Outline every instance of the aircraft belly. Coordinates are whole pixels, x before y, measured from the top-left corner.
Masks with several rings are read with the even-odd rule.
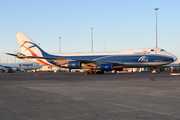
[[[169,62],[144,62],[142,63],[136,62],[132,63],[125,63],[124,66],[129,67],[148,67],[159,66],[171,63]]]

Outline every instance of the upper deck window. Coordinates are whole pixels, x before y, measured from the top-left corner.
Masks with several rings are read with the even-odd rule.
[[[163,49],[159,50],[162,51],[166,51]]]
[[[151,51],[154,51],[154,49],[151,49]]]

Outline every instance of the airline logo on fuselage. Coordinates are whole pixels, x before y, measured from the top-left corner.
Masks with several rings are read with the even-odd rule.
[[[133,52],[134,55],[150,55],[152,53],[148,52]]]
[[[26,67],[33,66],[33,64],[32,64],[23,64],[23,66],[28,66]]]
[[[139,62],[148,62],[149,58],[147,56],[143,56],[139,58],[138,61]]]
[[[19,64],[19,67],[22,67],[22,64]]]

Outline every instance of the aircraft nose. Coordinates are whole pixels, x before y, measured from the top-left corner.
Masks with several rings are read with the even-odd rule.
[[[174,61],[178,60],[177,59],[177,57],[175,56],[173,56]]]
[[[171,54],[171,59],[172,57],[173,62],[177,60],[177,57],[176,56]]]

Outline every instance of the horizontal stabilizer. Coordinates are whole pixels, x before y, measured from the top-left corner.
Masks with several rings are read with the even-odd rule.
[[[17,54],[7,53],[3,53],[5,54],[17,57],[19,56]]]

